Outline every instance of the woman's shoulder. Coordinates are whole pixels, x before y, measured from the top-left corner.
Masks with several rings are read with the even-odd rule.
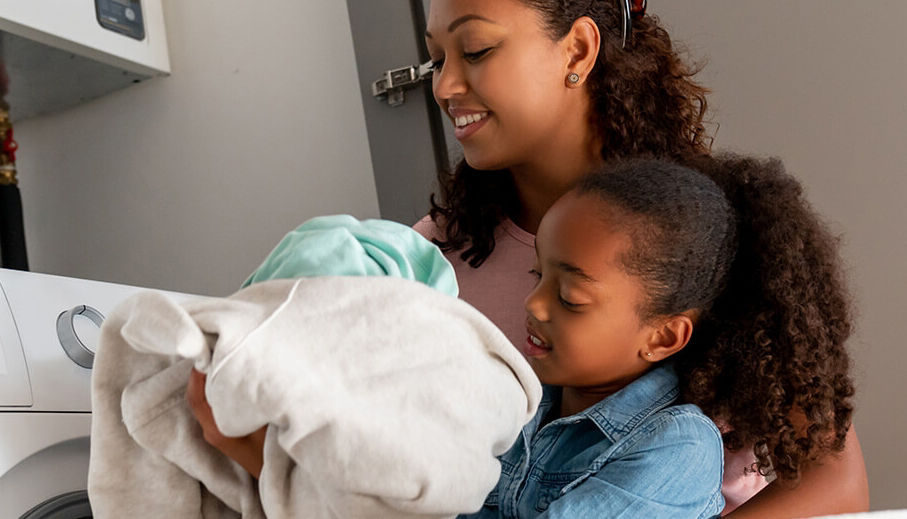
[[[445,235],[444,232],[438,224],[432,219],[431,215],[426,215],[412,226],[413,229],[427,239],[432,240],[444,240]]]

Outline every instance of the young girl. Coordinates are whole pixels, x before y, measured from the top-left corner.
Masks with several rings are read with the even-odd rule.
[[[849,332],[848,305],[838,271],[834,243],[801,198],[798,184],[775,162],[729,157],[704,165],[724,189],[702,174],[667,161],[630,161],[588,177],[554,204],[541,222],[536,239],[535,287],[525,300],[527,337],[520,346],[541,381],[548,385],[537,415],[502,459],[502,477],[478,517],[712,517],[722,511],[720,432],[692,402],[725,421],[731,443],[750,442],[760,447],[760,468],[770,467],[768,452],[780,478],[793,475],[802,461],[841,447],[850,422],[852,390],[843,343]],[[729,378],[763,378],[764,388],[753,387],[747,396],[732,401],[723,394]],[[792,411],[801,408],[811,421],[808,430],[790,422]],[[821,266],[816,273],[804,268],[813,260]],[[785,431],[778,442],[771,427]]]
[[[694,71],[679,58],[667,33],[655,17],[644,14],[644,1],[632,0],[432,0],[425,40],[435,68],[433,88],[438,105],[452,118],[465,157],[451,173],[439,173],[439,196],[432,198],[433,211],[415,228],[441,245],[456,270],[462,297],[488,316],[518,345],[525,340],[522,302],[535,281],[525,268],[534,260],[533,236],[543,215],[581,176],[616,158],[648,153],[691,165],[708,153],[709,141],[703,126],[706,90],[691,80]],[[843,453],[817,463],[796,465],[800,485],[792,489],[775,484],[735,512],[735,517],[794,517],[865,510],[868,506],[868,491],[860,444],[851,428]],[[768,483],[750,468],[759,452],[762,472],[769,474],[765,448],[790,437],[782,424],[766,424],[766,446],[741,439],[727,443],[740,449],[726,454],[724,490],[729,512]],[[762,387],[761,379],[754,375],[730,380],[719,388],[719,397],[742,407],[753,401],[750,390]],[[625,11],[634,13],[624,42]],[[808,412],[798,418],[803,428],[813,424]]]

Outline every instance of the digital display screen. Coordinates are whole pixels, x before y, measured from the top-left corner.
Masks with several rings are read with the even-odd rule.
[[[139,40],[143,40],[145,35],[141,4],[140,0],[95,0],[96,11],[98,21],[102,27]]]

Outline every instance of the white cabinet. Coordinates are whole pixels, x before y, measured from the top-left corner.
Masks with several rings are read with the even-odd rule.
[[[10,80],[9,91],[6,97],[13,121],[52,112],[92,99],[151,77],[170,74],[170,67],[161,0],[1,0],[0,5],[0,49]],[[130,35],[110,29],[118,27],[115,11],[129,15],[132,28],[141,27]]]

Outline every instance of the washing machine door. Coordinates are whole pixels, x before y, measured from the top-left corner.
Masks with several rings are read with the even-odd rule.
[[[93,518],[90,506],[87,491],[82,490],[63,494],[49,499],[33,508],[20,517],[19,519],[89,519]]]

